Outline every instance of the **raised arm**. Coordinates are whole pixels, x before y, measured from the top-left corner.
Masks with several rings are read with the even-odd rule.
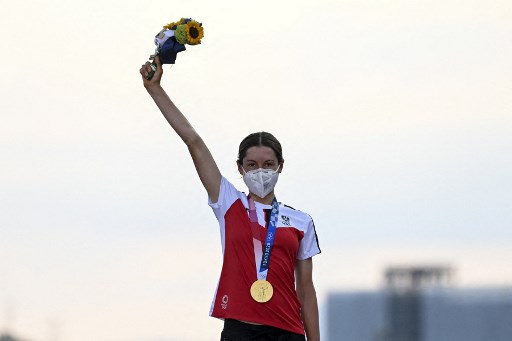
[[[157,65],[157,69],[151,80],[145,79],[151,70],[150,62],[146,62],[141,68],[140,71],[145,88],[151,96],[169,124],[185,143],[187,146],[200,179],[207,192],[209,197],[212,202],[217,202],[219,194],[221,178],[221,174],[208,148],[202,139],[178,108],[174,104],[161,86],[160,82],[163,72],[159,57],[155,56],[155,61]]]

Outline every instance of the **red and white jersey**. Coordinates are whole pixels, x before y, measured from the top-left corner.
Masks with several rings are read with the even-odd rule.
[[[253,239],[253,235],[248,214],[249,206],[246,194],[237,190],[224,176],[221,183],[219,198],[217,203],[209,202],[219,222],[220,227],[223,255],[223,267],[213,302],[210,311],[211,316],[223,319],[229,318],[272,326],[304,335],[304,328],[300,314],[301,307],[295,289],[295,267],[297,259],[303,260],[318,254],[320,250],[312,218],[307,214],[280,203],[275,237],[268,270],[267,279],[273,286],[274,292],[271,300],[265,303],[259,303],[253,300],[250,294],[250,287],[257,278]],[[256,207],[260,234],[259,239],[264,242],[271,209],[271,205],[266,205],[256,202]]]

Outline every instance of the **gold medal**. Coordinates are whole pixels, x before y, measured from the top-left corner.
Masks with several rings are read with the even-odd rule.
[[[250,289],[251,297],[256,301],[260,303],[264,303],[269,301],[272,298],[273,294],[273,288],[272,286],[268,281],[264,280],[256,280],[252,285]]]

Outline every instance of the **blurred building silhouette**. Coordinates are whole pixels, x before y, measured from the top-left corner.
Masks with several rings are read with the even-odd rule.
[[[423,303],[423,291],[428,288],[433,287],[439,287],[443,285],[449,284],[452,272],[450,268],[444,267],[411,267],[409,268],[391,268],[386,271],[385,275],[388,289],[386,310],[387,324],[387,328],[381,338],[391,341],[423,341],[423,319],[424,310]]]
[[[460,289],[449,286],[453,271],[446,267],[410,267],[408,268],[392,268],[385,271],[386,289],[374,292],[355,292],[333,293],[328,296],[327,307],[327,335],[329,341],[506,341],[512,340],[512,288]]]

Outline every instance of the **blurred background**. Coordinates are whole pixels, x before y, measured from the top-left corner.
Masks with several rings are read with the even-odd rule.
[[[322,334],[329,340],[344,340],[357,331],[331,329],[351,319],[370,318],[366,310],[358,315],[346,299],[363,296],[374,315],[368,340],[432,340],[417,331],[436,325],[427,317],[443,310],[447,320],[465,319],[450,302],[478,298],[479,302],[505,302],[501,312],[510,316],[512,240],[512,3],[503,0],[383,1],[298,0],[245,2],[235,0],[180,2],[156,1],[36,0],[3,2],[0,14],[1,61],[0,94],[0,331],[0,340],[53,341],[218,341],[223,323],[208,316],[222,261],[219,230],[184,144],[170,129],[143,87],[138,70],[154,50],[153,38],[163,25],[189,15],[205,25],[203,43],[179,54],[175,65],[164,69],[163,87],[207,142],[223,174],[242,190],[244,185],[234,166],[238,144],[249,132],[270,131],[283,143],[285,166],[276,189],[279,200],[307,212],[314,218],[322,253],[314,259],[314,277],[321,310]],[[497,334],[511,331],[482,323],[482,340],[500,340]],[[410,334],[395,326],[404,324],[418,327]],[[474,322],[491,313],[478,307]],[[414,321],[403,322],[401,310]]]

